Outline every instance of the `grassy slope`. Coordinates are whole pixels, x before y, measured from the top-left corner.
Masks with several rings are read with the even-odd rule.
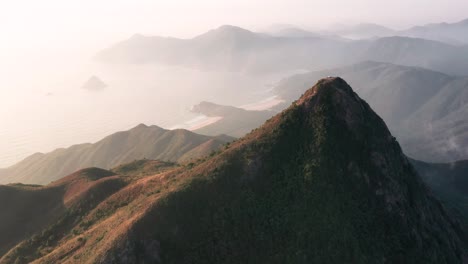
[[[139,125],[131,130],[115,133],[94,144],[87,144],[77,145],[64,149],[59,149],[47,154],[35,154],[7,169],[0,170],[0,183],[6,183],[15,182],[45,184],[58,179],[82,168],[91,167],[98,167],[107,169],[139,159],[156,159],[170,161],[183,161],[204,156],[217,149],[233,138],[226,137],[212,137],[196,134],[186,130],[167,130],[154,126]]]
[[[146,177],[139,177],[85,214],[73,228],[74,232],[60,239],[50,253],[38,259],[37,263],[72,262],[83,263],[227,263],[460,263],[463,246],[460,240],[464,238],[460,225],[449,217],[439,203],[430,195],[381,119],[339,79],[327,79],[320,83],[286,111],[269,120],[265,125],[232,144],[220,153],[200,162]],[[4,263],[13,262],[20,255],[13,251],[0,261]]]
[[[331,91],[321,92],[320,104],[311,103],[312,109],[307,109],[307,102],[291,108],[280,116],[275,117],[258,130],[232,145],[229,150],[185,174],[192,180],[184,188],[160,201],[139,228],[142,235],[151,221],[156,224],[154,234],[146,241],[159,241],[162,261],[168,263],[194,262],[201,263],[368,263],[392,262],[397,263],[447,263],[460,262],[461,247],[455,234],[460,227],[448,218],[438,202],[430,196],[381,120],[363,103],[344,102],[346,107],[335,108],[328,100],[337,94]],[[346,121],[339,116],[347,116]]]
[[[0,261],[7,262],[13,261],[7,256],[12,254],[18,257],[19,263],[25,263],[33,259],[49,253],[59,240],[69,232],[71,227],[80,220],[80,216],[87,212],[110,195],[126,185],[125,181],[111,172],[95,168],[81,170],[54,183],[44,187],[10,186],[0,186],[0,197],[3,204],[1,213],[0,230],[2,234],[0,256],[5,254],[7,250],[14,248]]]
[[[2,255],[10,248],[19,242],[35,233],[36,231],[45,227],[50,223],[56,220],[58,216],[65,211],[64,205],[62,203],[61,198],[63,194],[63,190],[59,188],[51,188],[47,190],[40,187],[31,188],[26,186],[0,186],[0,220],[0,255]]]

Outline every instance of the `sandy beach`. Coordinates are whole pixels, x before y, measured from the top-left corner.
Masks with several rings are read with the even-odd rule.
[[[182,125],[171,128],[171,129],[178,128],[184,128],[193,131],[207,126],[216,123],[224,118],[221,116],[217,116],[211,117],[200,115],[186,122]],[[259,111],[268,110],[277,105],[285,101],[276,96],[272,96],[270,97],[254,103],[238,106],[240,108],[251,111]]]
[[[206,117],[206,118],[199,121],[200,122],[195,123],[188,127],[188,130],[193,131],[215,123],[223,119],[223,117]]]
[[[285,101],[281,99],[277,96],[273,96],[271,97],[270,97],[255,103],[243,105],[238,107],[246,110],[257,111],[268,110],[277,105]]]

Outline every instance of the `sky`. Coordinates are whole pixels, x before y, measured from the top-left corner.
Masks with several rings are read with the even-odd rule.
[[[307,28],[325,28],[334,24],[342,24],[370,22],[401,29],[414,25],[438,22],[456,22],[468,17],[468,0],[195,0],[22,0],[0,0],[0,92],[21,86],[30,86],[31,82],[38,79],[46,80],[52,74],[64,69],[73,72],[70,62],[91,59],[96,52],[105,48],[136,33],[147,35],[171,36],[184,38],[191,37],[222,25],[229,24],[259,31],[267,28],[273,24],[291,24]]]
[[[464,0],[195,0],[71,0],[0,0],[0,47],[5,54],[5,49],[21,49],[25,51],[33,49],[60,51],[64,49],[77,48],[83,50],[87,48],[91,49],[125,38],[134,33],[183,37],[189,37],[223,24],[231,24],[253,29],[265,27],[271,24],[284,23],[310,27],[322,27],[336,23],[345,23],[372,22],[398,28],[403,28],[411,25],[445,21],[454,22],[468,17],[468,1]]]
[[[50,66],[49,72],[66,68],[67,63],[80,59],[88,60],[98,51],[135,34],[169,36],[185,38],[194,36],[225,24],[230,24],[253,30],[262,30],[273,24],[292,24],[307,28],[325,28],[331,25],[367,22],[371,22],[402,29],[409,26],[435,22],[456,22],[468,17],[468,0],[462,0],[195,0],[25,0],[0,0],[0,91],[19,85],[25,75],[36,78],[48,78],[47,74],[37,71],[37,67]]]

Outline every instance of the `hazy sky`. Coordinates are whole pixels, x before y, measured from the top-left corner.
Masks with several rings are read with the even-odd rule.
[[[276,23],[286,23],[318,27],[343,22],[373,22],[400,28],[414,24],[445,21],[454,22],[468,17],[468,0],[462,0],[189,0],[39,0],[1,0],[0,5],[0,48],[19,48],[28,49],[36,47],[43,49],[55,49],[61,45],[70,48],[69,43],[81,43],[75,47],[87,47],[110,42],[137,33],[179,36],[183,37],[192,35],[223,24],[232,24],[254,29],[264,27]]]
[[[393,27],[402,28],[411,25],[445,21],[453,22],[468,18],[468,0],[462,0],[163,0],[0,0],[0,84],[4,84],[8,78],[18,81],[18,76],[36,74],[42,78],[43,73],[37,73],[35,65],[43,66],[48,62],[56,68],[63,68],[64,63],[71,61],[75,58],[88,59],[97,51],[117,41],[127,38],[135,33],[182,37],[190,37],[224,24],[236,25],[250,29],[263,29],[273,24],[287,23],[307,27],[323,27],[336,23],[344,23],[373,22]],[[0,90],[5,89],[5,85],[0,85]],[[28,72],[27,66],[34,72]]]

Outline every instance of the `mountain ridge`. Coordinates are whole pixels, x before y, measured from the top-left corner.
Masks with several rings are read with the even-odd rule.
[[[420,26],[416,26],[400,32],[399,33],[403,35],[413,36],[418,37],[442,41],[453,44],[459,45],[468,44],[468,38],[465,33],[468,29],[468,19],[466,19],[453,23],[445,23],[447,22],[439,23],[433,23]]]
[[[217,154],[191,165],[132,180],[124,187],[112,195],[90,212],[83,215],[80,221],[54,243],[52,248],[24,260],[45,263],[61,261],[93,263],[243,263],[247,262],[270,263],[462,263],[466,248],[466,234],[460,225],[432,195],[419,177],[385,124],[345,81],[339,78],[327,78],[320,81],[287,109],[244,137],[232,143]],[[31,242],[23,242],[0,259],[0,263],[26,262],[18,258],[20,252],[39,247],[46,236]]]
[[[367,112],[370,108],[365,102],[357,103],[357,95],[351,92],[350,88],[342,86],[346,83],[342,79],[331,78],[319,82],[316,89],[309,90],[307,95],[283,113],[272,118],[259,128],[233,144],[223,153],[183,174],[183,178],[196,175],[191,184],[187,183],[180,194],[170,195],[165,202],[156,204],[147,217],[134,230],[141,235],[146,224],[160,221],[160,229],[152,236],[147,237],[146,244],[155,239],[161,246],[158,257],[171,263],[175,263],[198,259],[216,262],[225,258],[234,262],[251,260],[258,261],[318,261],[326,259],[328,263],[342,263],[347,257],[347,248],[341,248],[340,252],[328,252],[326,248],[320,248],[327,252],[315,251],[318,255],[309,255],[304,251],[297,251],[301,244],[291,245],[287,241],[302,241],[297,237],[289,237],[281,231],[282,223],[288,223],[288,229],[306,231],[306,227],[299,223],[295,227],[293,219],[286,217],[298,213],[293,209],[284,211],[279,208],[295,208],[300,202],[293,197],[303,197],[297,193],[308,192],[295,184],[295,180],[303,179],[302,183],[326,196],[325,208],[316,203],[309,209],[321,211],[331,207],[339,206],[341,199],[336,197],[336,192],[345,195],[349,192],[353,193],[361,188],[366,189],[366,184],[352,187],[352,191],[347,189],[340,189],[344,181],[349,183],[362,178],[344,177],[342,170],[349,170],[350,175],[366,175],[359,169],[364,169],[362,162],[369,162],[365,160],[355,160],[355,164],[338,165],[337,160],[351,158],[348,147],[359,151],[361,142],[367,135],[361,135],[362,129],[379,136],[381,131],[387,131],[384,137],[375,138],[371,136],[372,143],[368,142],[372,162],[376,170],[384,169],[381,181],[402,181],[409,185],[400,190],[399,187],[383,184],[373,190],[371,196],[376,195],[376,200],[383,192],[385,204],[383,211],[387,211],[390,216],[396,210],[400,216],[378,220],[379,226],[386,221],[391,227],[399,218],[417,220],[409,215],[413,209],[406,210],[404,204],[409,202],[409,207],[418,207],[417,211],[421,210],[431,214],[443,209],[430,195],[425,198],[426,189],[399,148],[398,144],[388,131],[383,121],[375,115]],[[462,262],[458,257],[444,259],[432,250],[432,256],[426,256],[428,251],[424,250],[421,256],[416,247],[411,249],[404,247],[406,251],[395,255],[387,255],[381,261],[399,262],[411,259],[416,262]],[[248,237],[250,250],[245,247],[241,247],[244,253],[239,255],[229,249],[234,246],[242,245],[242,239],[232,239],[231,233],[216,233],[217,228],[224,230],[242,230],[244,234],[249,234],[248,222],[254,222],[259,230],[250,230],[254,233]],[[280,254],[271,254],[279,249],[277,244],[261,239],[261,234],[267,237],[273,233],[286,241]],[[381,259],[371,253],[366,257],[357,252],[353,261],[364,262],[374,262]],[[172,206],[181,205],[188,202],[187,209],[194,215],[189,219],[185,219],[184,213],[171,210]],[[291,153],[308,153],[316,148],[314,161],[308,166],[301,162],[302,154]],[[389,241],[399,236],[402,226],[411,225],[411,220],[402,220],[407,223],[397,227],[390,239],[384,235],[381,239]],[[330,233],[328,239],[315,233],[314,240],[331,245],[335,236]],[[395,160],[389,161],[370,150],[383,151],[374,144],[386,146],[384,156],[391,155]],[[237,208],[250,208],[248,215],[256,216],[253,218],[239,216]],[[216,222],[229,217],[240,217],[233,225],[228,222],[223,225]],[[208,217],[208,227],[200,224],[194,228],[193,224],[196,219],[204,219]],[[369,242],[367,250],[378,250],[374,243],[380,244],[385,243],[380,240]],[[195,241],[199,234],[212,234],[200,244]],[[280,199],[291,199],[298,203],[283,207],[279,205],[285,201]],[[417,239],[422,244],[433,248],[432,242],[421,237]],[[379,180],[372,178],[370,174],[367,184],[379,186]],[[353,196],[344,198],[345,203],[352,207]],[[226,202],[234,206],[233,210],[223,211]],[[221,196],[219,189],[226,190],[227,187],[231,191]],[[324,220],[324,227],[330,228],[330,219]],[[347,228],[353,228],[351,223],[339,223]],[[343,215],[337,219],[355,219],[353,217]],[[213,209],[216,213],[217,218],[208,216]],[[272,225],[260,226],[263,219]],[[180,233],[176,234],[170,232],[177,227]],[[461,254],[461,249],[453,251],[455,255]],[[290,172],[299,167],[305,170],[298,169],[297,174]],[[347,154],[341,154],[336,149],[344,150]],[[408,193],[404,194],[399,192],[408,188]],[[210,204],[212,209],[206,209],[205,204]],[[351,238],[345,235],[337,240]],[[353,136],[357,136],[357,142],[353,143]],[[393,165],[404,170],[398,172]],[[216,197],[217,201],[210,200],[209,197]],[[328,231],[336,233],[336,229],[332,228]],[[224,241],[220,246],[215,241]],[[365,117],[358,113],[369,113]],[[315,189],[311,183],[319,184]],[[352,210],[344,206],[341,210]],[[221,256],[209,252],[220,252]],[[373,210],[371,206],[363,211]],[[312,214],[320,219],[320,214]],[[183,233],[184,241],[179,241]],[[327,186],[322,181],[330,182]],[[228,251],[221,251],[226,246]],[[423,209],[425,205],[432,208]],[[445,237],[449,239],[454,233]],[[334,89],[339,86],[345,89]],[[393,164],[384,165],[387,161]],[[315,226],[309,223],[308,228]],[[334,128],[334,124],[342,124]],[[280,159],[282,163],[274,163]],[[232,189],[236,185],[237,192]],[[433,215],[436,220],[440,216]],[[346,245],[353,244],[349,240]],[[205,194],[198,198],[199,193]],[[219,205],[220,211],[215,210]],[[316,114],[310,116],[311,111]],[[177,254],[184,251],[184,255]],[[331,154],[334,158],[329,160]],[[253,219],[260,218],[258,222]],[[429,232],[440,232],[433,230]],[[405,165],[395,165],[401,163]],[[272,218],[272,222],[267,221]]]
[[[259,33],[233,26],[224,26],[204,33],[189,39],[175,39],[155,37],[145,37],[123,41],[99,52],[96,57],[98,61],[110,63],[128,63],[132,64],[151,63],[188,67],[214,71],[224,71],[258,73],[278,72],[295,70],[320,69],[342,66],[366,60],[373,60],[411,66],[420,66],[454,75],[468,75],[468,47],[450,44],[436,40],[431,40],[404,35],[400,36],[387,36],[378,38],[350,40],[322,35],[314,37],[298,37],[294,35],[287,36]]]
[[[13,182],[45,184],[83,168],[94,166],[108,169],[121,164],[144,158],[183,162],[202,157],[218,149],[224,144],[234,139],[227,136],[209,136],[199,135],[184,129],[168,130],[155,126],[148,126],[141,124],[129,130],[117,132],[95,143],[89,143],[74,145],[68,148],[57,149],[49,153],[36,153],[8,168],[0,169],[0,183],[9,183]]]

